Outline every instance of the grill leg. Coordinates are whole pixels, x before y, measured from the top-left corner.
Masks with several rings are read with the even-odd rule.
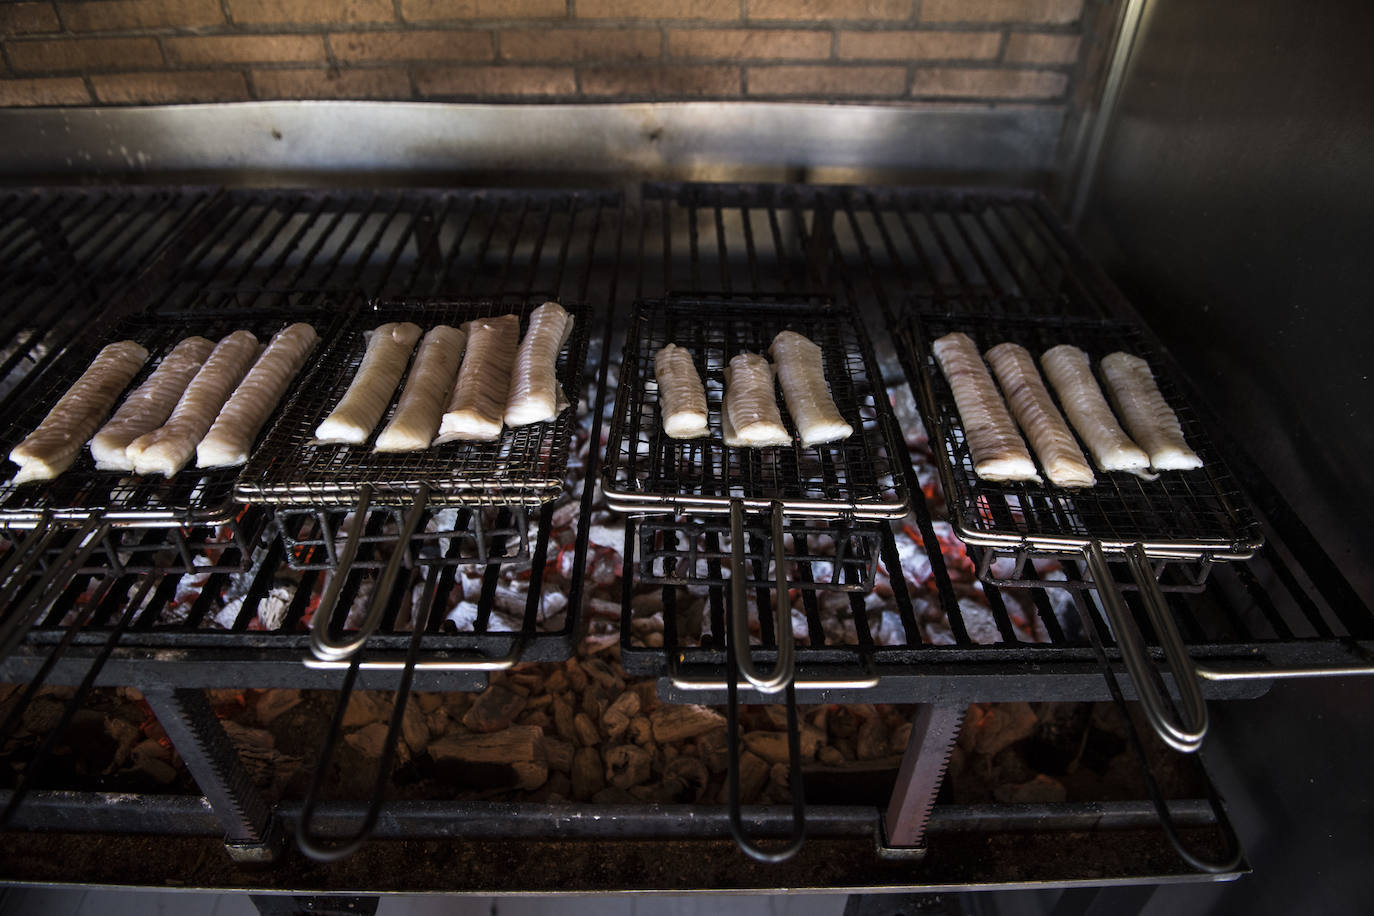
[[[924,847],[924,831],[953,749],[965,711],[965,707],[927,704],[919,707],[908,744],[899,770],[895,789],[884,819],[883,847],[890,849],[919,849]]]
[[[231,858],[242,863],[269,863],[277,859],[284,847],[284,835],[269,806],[243,766],[237,751],[219,722],[203,689],[144,689],[145,698],[202,792],[225,828],[225,847]]]

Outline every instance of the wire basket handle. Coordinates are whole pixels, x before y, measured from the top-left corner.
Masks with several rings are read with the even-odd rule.
[[[1082,551],[1095,589],[1105,609],[1123,659],[1147,718],[1155,731],[1166,744],[1183,753],[1195,753],[1201,746],[1208,727],[1207,710],[1196,672],[1156,581],[1142,545],[1137,544],[1127,550],[1127,558],[1133,578],[1142,596],[1150,622],[1159,638],[1167,665],[1174,676],[1181,702],[1177,721],[1156,681],[1144,640],[1129,613],[1111,574],[1100,544],[1093,540]]]
[[[434,607],[440,567],[430,566],[422,595],[420,613],[414,616],[406,658],[397,687],[392,714],[379,762],[372,793],[365,816],[357,829],[351,836],[340,838],[324,838],[313,833],[313,824],[324,775],[335,756],[343,730],[343,721],[361,666],[362,654],[355,651],[340,689],[333,717],[307,792],[296,833],[297,845],[305,855],[319,862],[337,861],[357,851],[369,838],[378,820],[398,741],[400,737],[421,641]]]
[[[111,527],[96,515],[86,519],[59,555],[31,588],[26,590],[0,613],[0,661],[8,657],[21,643],[33,625],[60,595],[90,556],[108,535]],[[34,564],[40,559],[56,529],[50,529],[40,537],[31,537],[28,541],[39,541],[32,549],[25,547],[29,554],[14,572],[9,591],[15,592],[32,570]]]
[[[380,624],[386,605],[386,598],[394,586],[410,541],[419,525],[431,492],[429,484],[420,484],[404,519],[397,537],[397,545],[372,592],[364,620],[357,630],[348,639],[334,639],[329,632],[329,623],[334,614],[342,587],[355,560],[361,541],[366,515],[371,503],[373,488],[369,485],[363,485],[353,511],[354,515],[344,534],[345,543],[337,566],[313,619],[310,644],[312,653],[316,658],[327,661],[347,660],[355,656]]]

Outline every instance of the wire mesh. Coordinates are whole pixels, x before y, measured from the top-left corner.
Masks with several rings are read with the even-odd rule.
[[[480,318],[514,313],[519,317],[524,333],[532,310],[544,301],[537,296],[522,303],[492,299],[453,301],[410,299],[377,305],[363,310],[324,348],[307,381],[300,386],[260,448],[250,459],[235,490],[240,499],[278,505],[346,506],[356,504],[366,486],[372,488],[374,505],[410,505],[421,485],[430,485],[430,504],[437,506],[541,505],[564,489],[569,445],[576,419],[588,338],[589,308],[574,303],[563,306],[575,317],[571,335],[559,355],[555,375],[571,403],[552,421],[502,429],[501,439],[491,442],[452,442],[409,453],[376,453],[371,444],[394,413],[409,372],[393,393],[385,414],[364,445],[321,444],[314,440],[314,430],[341,399],[357,372],[367,348],[366,333],[384,322],[400,320],[413,321],[426,330],[440,324],[455,326]]]
[[[906,511],[906,490],[895,460],[899,441],[871,348],[859,322],[839,310],[787,302],[680,299],[640,302],[628,331],[608,448],[604,488],[614,507],[630,511],[724,512],[731,498],[743,499],[753,508],[766,508],[769,501],[781,501],[786,513],[873,518],[899,516]],[[777,333],[790,328],[820,345],[826,378],[837,409],[855,431],[847,440],[803,448],[790,415],[783,417],[793,445],[766,449],[727,448],[720,432],[725,368],[736,353],[767,351]],[[711,436],[692,440],[675,440],[662,431],[658,387],[654,374],[654,355],[670,342],[690,349],[706,391]]]
[[[530,525],[527,511],[519,506],[511,508],[454,508],[429,514],[421,531],[411,538],[409,548],[417,566],[443,565],[482,566],[492,564],[514,564],[516,569],[529,567],[530,549]],[[286,559],[291,568],[302,571],[338,568],[338,541],[349,514],[344,510],[308,509],[279,509],[276,513],[286,545]],[[399,509],[369,510],[372,515],[385,517],[389,523],[380,533],[359,535],[361,544],[393,543],[401,526],[403,512]],[[352,564],[356,568],[379,569],[385,565],[384,559],[358,559]],[[364,532],[377,530],[377,524],[370,521],[364,523]]]
[[[232,491],[239,468],[200,469],[191,464],[171,478],[97,469],[89,451],[83,448],[73,465],[55,479],[17,485],[10,481],[0,485],[0,521],[12,525],[34,524],[46,515],[56,520],[78,520],[99,516],[109,523],[165,526],[221,524],[239,513]],[[131,339],[145,346],[150,357],[125,391],[135,391],[179,341],[194,335],[217,340],[236,330],[249,330],[263,342],[293,321],[310,321],[327,338],[331,325],[345,308],[341,301],[302,293],[300,307],[284,311],[196,310],[155,316],[135,316],[96,327],[72,345],[35,386],[30,396],[2,421],[0,445],[6,453],[36,428],[59,398],[75,383],[103,346],[112,341]]]

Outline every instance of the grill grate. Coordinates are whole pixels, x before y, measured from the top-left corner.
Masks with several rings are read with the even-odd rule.
[[[458,326],[471,319],[516,313],[526,328],[531,311],[544,300],[536,298],[517,304],[492,300],[442,302],[420,299],[392,302],[362,310],[326,347],[307,380],[298,389],[260,449],[251,458],[235,491],[242,501],[292,505],[343,506],[356,504],[364,487],[372,487],[374,505],[408,505],[422,483],[433,488],[429,500],[435,506],[520,504],[534,507],[557,495],[563,486],[586,353],[590,312],[585,306],[564,305],[575,318],[572,332],[557,361],[557,377],[572,402],[554,421],[504,429],[500,440],[492,442],[453,442],[407,453],[373,453],[370,443],[390,419],[409,376],[401,381],[381,422],[362,446],[324,445],[314,442],[314,429],[339,402],[356,374],[366,351],[366,333],[382,323],[409,319],[427,330],[439,324]]]
[[[954,500],[956,533],[967,543],[985,547],[1029,548],[1043,555],[1074,553],[1074,546],[1095,538],[1109,552],[1142,543],[1151,556],[1178,558],[1248,559],[1263,541],[1243,494],[1212,444],[1206,428],[1179,393],[1166,373],[1156,370],[1156,379],[1166,399],[1175,409],[1187,441],[1203,459],[1204,467],[1195,471],[1167,471],[1151,482],[1127,473],[1096,471],[1097,485],[1069,490],[1032,482],[990,483],[977,477],[950,386],[933,355],[932,342],[949,332],[960,331],[970,334],[981,353],[1006,340],[1023,345],[1036,357],[1057,344],[1073,344],[1087,352],[1094,365],[1111,352],[1123,350],[1161,367],[1160,359],[1136,326],[1093,320],[1014,318],[977,314],[922,314],[912,320],[899,345],[910,348],[922,374],[916,384],[922,416],[940,444],[936,457],[945,488]]]
[[[905,514],[906,492],[891,455],[899,438],[882,392],[872,348],[858,321],[834,309],[768,301],[676,299],[641,303],[628,330],[615,415],[612,423],[604,488],[613,507],[627,511],[725,512],[731,499],[742,498],[749,509],[767,509],[771,501],[781,501],[788,514],[885,518]],[[830,445],[801,447],[790,415],[783,418],[794,445],[767,449],[725,447],[720,434],[725,365],[739,351],[765,352],[776,334],[785,329],[799,331],[821,347],[825,374],[838,410],[855,430],[848,439]],[[692,440],[674,440],[662,431],[654,369],[654,354],[670,342],[691,349],[705,387],[712,436]]]

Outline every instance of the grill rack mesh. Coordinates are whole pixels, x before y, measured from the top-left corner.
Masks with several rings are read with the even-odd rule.
[[[411,538],[409,547],[415,566],[473,566],[515,564],[517,569],[529,567],[530,554],[529,516],[523,506],[510,508],[465,508],[427,513],[426,526]],[[338,565],[337,541],[348,513],[341,509],[307,509],[283,508],[275,512],[286,546],[286,559],[291,568],[300,571],[334,570]],[[394,544],[398,538],[393,530],[370,534],[375,527],[369,520],[359,536],[361,544]],[[352,565],[359,569],[380,569],[386,565],[386,557],[366,558],[360,556]],[[370,514],[389,516],[397,530],[402,525],[402,509],[369,509]],[[443,511],[453,511],[455,516],[452,522],[443,521]]]
[[[1178,558],[1246,559],[1264,540],[1239,485],[1226,468],[1202,424],[1164,370],[1166,365],[1138,328],[1119,322],[1090,319],[1011,317],[985,314],[918,312],[901,332],[915,357],[921,377],[912,380],[926,425],[944,445],[934,451],[953,513],[952,521],[962,540],[980,546],[1026,546],[1047,556],[1074,552],[1072,542],[1101,541],[1106,551],[1141,543],[1154,555]],[[1097,485],[1069,490],[1046,483],[981,481],[976,475],[952,392],[934,357],[931,343],[953,330],[969,334],[981,353],[1006,340],[1023,345],[1037,358],[1054,344],[1074,344],[1087,352],[1094,367],[1110,352],[1121,350],[1147,359],[1166,400],[1175,410],[1187,441],[1204,460],[1203,469],[1165,472],[1152,482],[1124,472],[1096,471]]]
[[[457,326],[469,320],[506,314],[519,315],[523,337],[531,311],[545,300],[531,296],[519,302],[503,298],[461,300],[407,299],[378,303],[361,310],[326,346],[305,384],[301,385],[246,467],[234,492],[241,500],[279,505],[348,506],[356,504],[365,485],[372,487],[375,506],[410,505],[420,485],[431,485],[430,506],[537,506],[557,496],[565,484],[569,444],[576,419],[588,338],[590,311],[584,304],[563,304],[574,317],[573,330],[558,359],[556,375],[571,403],[554,421],[504,429],[500,440],[493,442],[452,442],[409,453],[374,453],[370,447],[392,416],[409,377],[409,369],[398,385],[382,419],[362,446],[316,444],[313,430],[343,397],[366,352],[365,332],[389,321],[413,321],[426,330],[442,323]]]
[[[239,512],[231,491],[240,468],[198,469],[193,462],[171,478],[97,469],[88,449],[83,447],[72,467],[51,481],[15,485],[8,481],[0,485],[0,521],[14,526],[33,525],[47,513],[54,519],[74,521],[98,516],[113,523],[147,526],[211,525],[226,522]],[[189,336],[203,336],[217,341],[235,330],[250,330],[263,342],[293,321],[310,321],[326,340],[341,309],[342,299],[315,293],[299,293],[293,309],[248,311],[195,309],[183,312],[131,317],[98,325],[66,351],[36,384],[17,410],[5,418],[0,441],[5,453],[36,428],[56,401],[75,383],[104,344],[130,338],[146,347],[150,357],[117,402],[140,386],[177,343]],[[279,405],[263,428],[268,428],[283,409]],[[6,476],[12,476],[14,466],[7,463]]]
[[[766,508],[769,501],[781,501],[788,514],[881,518],[899,516],[906,512],[906,492],[891,444],[899,442],[868,337],[855,317],[832,308],[781,301],[679,298],[641,301],[629,327],[607,454],[605,489],[614,507],[629,511],[724,512],[731,498],[743,498],[751,508]],[[724,447],[720,432],[724,388],[723,371],[730,358],[741,351],[765,352],[776,334],[786,328],[803,334],[821,346],[826,377],[836,406],[856,432],[843,442],[805,448],[800,445],[792,418],[783,410],[784,424],[794,440],[793,446],[762,449]],[[676,441],[662,432],[653,363],[655,353],[670,342],[690,349],[706,390],[711,437]]]

